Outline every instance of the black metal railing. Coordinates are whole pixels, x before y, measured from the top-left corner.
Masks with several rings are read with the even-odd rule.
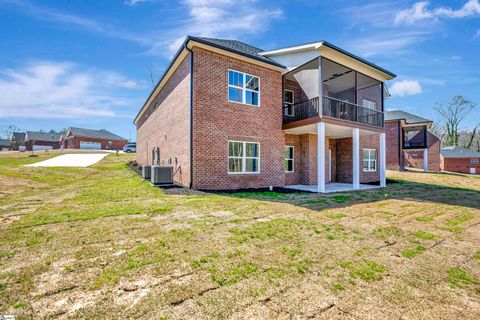
[[[372,125],[380,127],[384,127],[384,113],[380,111],[370,109],[348,102],[325,96],[322,97],[322,115],[335,118],[366,124]],[[291,105],[286,105],[283,110],[283,124],[319,116],[319,98],[315,96],[315,98]]]
[[[326,116],[342,119],[360,123],[372,125],[382,127],[384,126],[384,116],[383,112],[367,108],[345,101],[339,100],[334,98],[323,96],[323,115]]]
[[[319,116],[319,96],[314,98],[291,105],[285,105],[283,111],[283,123],[288,123]]]

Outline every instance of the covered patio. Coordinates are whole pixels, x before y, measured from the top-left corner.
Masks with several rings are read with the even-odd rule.
[[[333,183],[326,184],[324,193],[345,192],[357,190],[353,188],[352,184],[345,183],[331,182]],[[314,192],[318,192],[318,187],[314,185],[286,185],[285,188],[297,190],[301,191]],[[358,190],[367,190],[371,189],[380,188],[380,185],[360,184]]]

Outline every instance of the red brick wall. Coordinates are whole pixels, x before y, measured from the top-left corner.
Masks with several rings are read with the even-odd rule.
[[[440,141],[433,133],[427,132],[428,158],[428,170],[433,171],[440,171]],[[405,166],[414,168],[423,169],[423,150],[404,150],[404,154]]]
[[[190,69],[190,58],[187,56],[148,108],[146,114],[137,122],[137,162],[143,165],[148,164],[152,164],[152,149],[156,147],[160,147],[160,157],[163,164],[172,164],[176,173],[174,176],[175,181],[185,186],[189,186],[190,180]]]
[[[239,60],[214,53],[198,48],[194,48],[194,75],[193,148],[193,188],[198,189],[223,189],[256,188],[272,186],[281,186],[285,185],[284,154],[285,138],[282,129],[282,77],[280,72],[249,64]],[[228,174],[228,140],[260,142],[260,174]],[[228,69],[233,69],[260,77],[260,107],[251,106],[228,102]]]
[[[403,170],[404,166],[402,154],[403,150],[398,148],[402,148],[401,144],[400,123],[399,121],[390,121],[385,123],[386,143],[386,166],[388,170]]]
[[[476,174],[480,174],[480,164],[471,164],[470,162],[471,158],[447,158],[441,157],[442,161],[441,162],[441,170],[444,171],[463,173],[470,173],[470,168],[476,168]],[[479,160],[480,162],[480,158],[473,158]]]
[[[286,79],[284,77],[284,89],[293,91],[294,93],[294,103],[297,103],[302,102],[308,100],[308,98],[304,91],[297,82],[292,80]]]
[[[339,139],[336,139],[336,182],[348,183],[352,183],[353,179],[353,159],[352,138],[343,138]]]
[[[285,134],[285,146],[294,146],[294,172],[285,172],[285,185],[296,185],[301,184],[302,178],[303,160],[301,156],[301,135]]]
[[[96,142],[100,142],[101,144],[101,149],[104,150],[114,150],[117,148],[121,151],[125,145],[126,145],[128,141],[126,140],[116,140],[100,139],[88,137],[72,136],[74,137],[69,137],[66,141],[66,148],[71,149],[80,149],[80,142],[83,141]],[[107,143],[112,140],[112,144]]]

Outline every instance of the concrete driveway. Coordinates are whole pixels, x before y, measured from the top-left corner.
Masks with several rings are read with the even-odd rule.
[[[109,155],[108,153],[98,154],[89,153],[87,154],[67,154],[58,156],[47,160],[32,164],[26,165],[32,167],[87,167],[96,163],[101,160],[105,157]]]

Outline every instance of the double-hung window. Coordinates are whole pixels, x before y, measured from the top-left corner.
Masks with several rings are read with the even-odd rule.
[[[294,106],[293,108],[294,100],[294,92],[290,90],[285,90],[284,95],[284,101],[285,105],[284,106],[284,115],[289,116],[294,116]]]
[[[366,108],[373,110],[376,110],[376,102],[371,101],[366,99],[362,99],[362,105],[365,109]]]
[[[363,149],[363,171],[368,172],[373,172],[377,170],[377,150],[375,149]]]
[[[286,146],[285,149],[285,172],[294,172],[294,147],[292,146]]]
[[[260,103],[260,78],[246,73],[240,72],[233,70],[228,70],[228,101],[233,102],[246,104],[259,107]]]
[[[259,173],[260,161],[260,147],[259,143],[250,142],[246,142],[228,141],[228,172],[233,174],[242,173]]]

